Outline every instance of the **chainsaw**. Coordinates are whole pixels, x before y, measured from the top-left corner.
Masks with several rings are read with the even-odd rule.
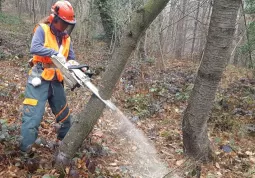
[[[90,90],[107,106],[112,110],[116,112],[117,108],[110,100],[105,100],[99,95],[99,91],[95,85],[91,82],[91,78],[92,74],[89,69],[89,66],[85,65],[72,65],[67,67],[62,61],[61,62],[57,56],[51,56],[52,61],[56,66],[56,67],[60,69],[64,76],[64,81],[71,89],[72,90],[77,87],[86,87]],[[86,69],[85,72],[83,71],[84,67]]]

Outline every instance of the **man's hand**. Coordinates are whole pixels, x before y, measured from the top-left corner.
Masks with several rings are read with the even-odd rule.
[[[65,67],[68,68],[70,66],[74,66],[81,65],[75,60],[69,60],[65,63]],[[86,72],[88,68],[86,67],[84,67],[80,69],[84,72]]]
[[[65,64],[65,66],[68,68],[70,66],[80,65],[79,64],[77,61],[73,60],[68,60]]]
[[[63,64],[67,63],[66,62],[66,58],[60,53],[59,53],[56,55],[51,56],[58,59],[57,60]]]

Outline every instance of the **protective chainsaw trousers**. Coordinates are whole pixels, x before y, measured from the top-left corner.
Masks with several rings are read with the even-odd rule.
[[[28,147],[34,143],[37,138],[38,134],[38,129],[42,120],[45,110],[45,106],[47,99],[51,109],[56,118],[56,122],[61,124],[61,126],[57,133],[57,137],[60,141],[64,138],[69,129],[71,125],[70,113],[69,109],[67,105],[66,98],[63,86],[59,81],[48,81],[42,80],[41,85],[34,87],[30,82],[29,78],[26,88],[25,95],[25,99],[23,103],[23,113],[21,130],[21,134],[22,138],[20,148],[22,151],[26,151]]]

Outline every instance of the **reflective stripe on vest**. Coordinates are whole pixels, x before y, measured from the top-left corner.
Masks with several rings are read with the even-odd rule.
[[[44,45],[44,47],[54,49],[55,51],[59,51],[59,48],[57,40],[55,35],[53,34],[52,33],[49,25],[41,23],[42,24],[38,24],[43,28],[45,34]],[[60,82],[63,81],[63,76],[60,71],[61,70],[57,69],[45,68],[42,74],[42,78],[46,80],[52,80],[54,77],[56,72],[57,77]],[[69,53],[70,47],[70,37],[63,37],[62,39],[62,43],[63,49],[61,53],[67,58]],[[33,63],[36,64],[37,62],[48,63],[53,63],[50,58],[51,57],[34,55],[33,58]],[[37,28],[36,26],[35,29]]]

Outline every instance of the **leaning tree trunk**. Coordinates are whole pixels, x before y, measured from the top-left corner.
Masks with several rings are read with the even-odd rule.
[[[194,158],[197,160],[210,161],[212,157],[212,150],[211,150],[207,133],[207,124],[209,113],[212,107],[218,85],[221,79],[221,76],[227,64],[231,51],[229,50],[235,29],[235,24],[239,7],[240,7],[240,0],[215,0],[214,3],[206,46],[204,54],[191,95],[186,109],[184,114],[182,126],[184,149],[185,154]]]
[[[106,71],[103,76],[99,91],[102,97],[106,100],[110,98],[117,83],[133,50],[135,49],[140,37],[143,33],[148,27],[151,23],[167,4],[169,0],[149,0],[144,7],[138,10],[132,14],[132,18],[130,23],[128,25],[124,30],[119,46],[115,48],[114,53],[113,51],[112,59]],[[73,124],[63,141],[59,149],[58,156],[56,162],[58,167],[63,165],[62,159],[67,160],[73,157],[78,149],[89,134],[92,130],[98,119],[102,113],[105,106],[98,98],[93,95],[92,96],[84,109],[78,114],[77,114],[73,120]]]

